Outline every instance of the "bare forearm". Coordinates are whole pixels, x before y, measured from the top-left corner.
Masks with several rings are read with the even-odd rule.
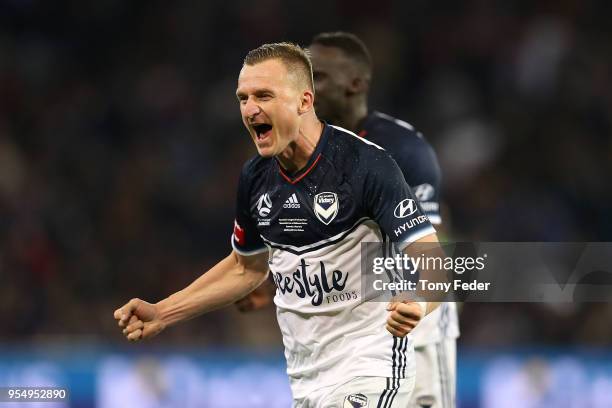
[[[444,252],[440,246],[436,234],[431,234],[417,241],[417,245],[413,247],[407,247],[406,251],[411,257],[416,258],[426,253],[428,257],[433,257],[444,258]],[[427,306],[425,314],[429,314],[440,305],[440,301],[433,301],[438,297],[443,297],[445,293],[438,293],[434,291],[425,291],[421,290],[421,285],[418,285],[416,294],[421,298],[427,300]],[[431,282],[440,283],[447,282],[448,279],[443,269],[435,268],[428,268],[422,267],[420,270],[420,279],[426,279]]]
[[[162,321],[168,326],[178,322],[190,319],[202,314],[231,304],[245,296],[260,284],[266,277],[266,273],[256,271],[238,262],[235,253],[232,253],[184,289],[157,303]]]

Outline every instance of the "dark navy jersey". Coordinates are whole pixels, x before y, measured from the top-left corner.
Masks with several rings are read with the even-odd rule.
[[[236,220],[232,244],[237,253],[248,255],[263,251],[266,243],[269,247],[279,248],[298,254],[341,241],[342,237],[367,220],[374,221],[385,235],[401,249],[411,242],[433,231],[430,223],[413,195],[396,163],[384,149],[341,128],[325,125],[323,133],[317,146],[307,165],[297,174],[287,174],[276,159],[257,156],[246,163],[241,174],[238,190]]]
[[[268,252],[268,265],[277,287],[275,301],[279,326],[282,333],[288,373],[294,398],[303,398],[315,389],[335,384],[347,375],[401,378],[414,375],[414,360],[412,356],[411,337],[397,338],[384,329],[387,317],[386,302],[369,300],[368,295],[362,293],[361,251],[363,242],[394,242],[398,250],[435,231],[418,204],[396,163],[384,149],[341,128],[326,125],[316,148],[305,168],[293,175],[283,170],[276,159],[256,157],[244,165],[239,182],[236,218],[232,244],[237,253],[245,255]]]
[[[406,181],[419,201],[423,210],[433,224],[442,223],[439,211],[439,198],[441,174],[435,152],[421,133],[408,123],[379,112],[374,111],[369,113],[361,125],[358,135],[365,138],[382,147],[391,155],[401,169]]]

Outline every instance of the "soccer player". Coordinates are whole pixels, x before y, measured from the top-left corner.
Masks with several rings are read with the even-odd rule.
[[[440,171],[435,153],[424,137],[409,124],[379,112],[368,110],[367,98],[372,72],[372,64],[370,54],[364,43],[353,34],[342,32],[320,33],[314,37],[309,48],[312,59],[316,97],[315,106],[317,116],[331,123],[350,130],[384,148],[394,158],[432,224],[441,224],[439,209]],[[410,407],[430,406],[435,407],[455,407],[456,369],[456,339],[459,335],[457,311],[455,303],[445,303],[425,318],[413,332],[417,366],[415,389]],[[242,311],[258,309],[271,303],[276,287],[268,281],[237,304]]]
[[[278,294],[275,298],[295,407],[329,407],[352,406],[406,407],[414,382],[414,362],[410,332],[422,317],[437,307],[437,302],[409,301],[381,302],[367,301],[361,292],[361,243],[391,241],[410,256],[420,256],[414,242],[437,243],[435,230],[423,214],[396,163],[383,149],[343,129],[323,124],[314,112],[314,89],[310,59],[304,50],[292,43],[265,44],[247,54],[238,79],[237,96],[243,121],[259,153],[244,165],[238,185],[236,216],[230,254],[184,289],[154,304],[135,298],[114,312],[114,316],[129,341],[149,338],[176,323],[237,301],[262,283],[270,270],[278,287]]]

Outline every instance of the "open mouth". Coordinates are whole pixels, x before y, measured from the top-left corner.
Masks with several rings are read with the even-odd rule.
[[[271,132],[272,128],[272,125],[263,123],[259,123],[261,124],[254,124],[252,125],[255,132],[258,140],[262,140],[269,136]]]

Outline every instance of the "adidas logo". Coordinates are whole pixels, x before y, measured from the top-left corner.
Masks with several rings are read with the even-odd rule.
[[[283,208],[299,208],[301,207],[299,202],[295,193],[293,193],[285,202],[283,205]]]

